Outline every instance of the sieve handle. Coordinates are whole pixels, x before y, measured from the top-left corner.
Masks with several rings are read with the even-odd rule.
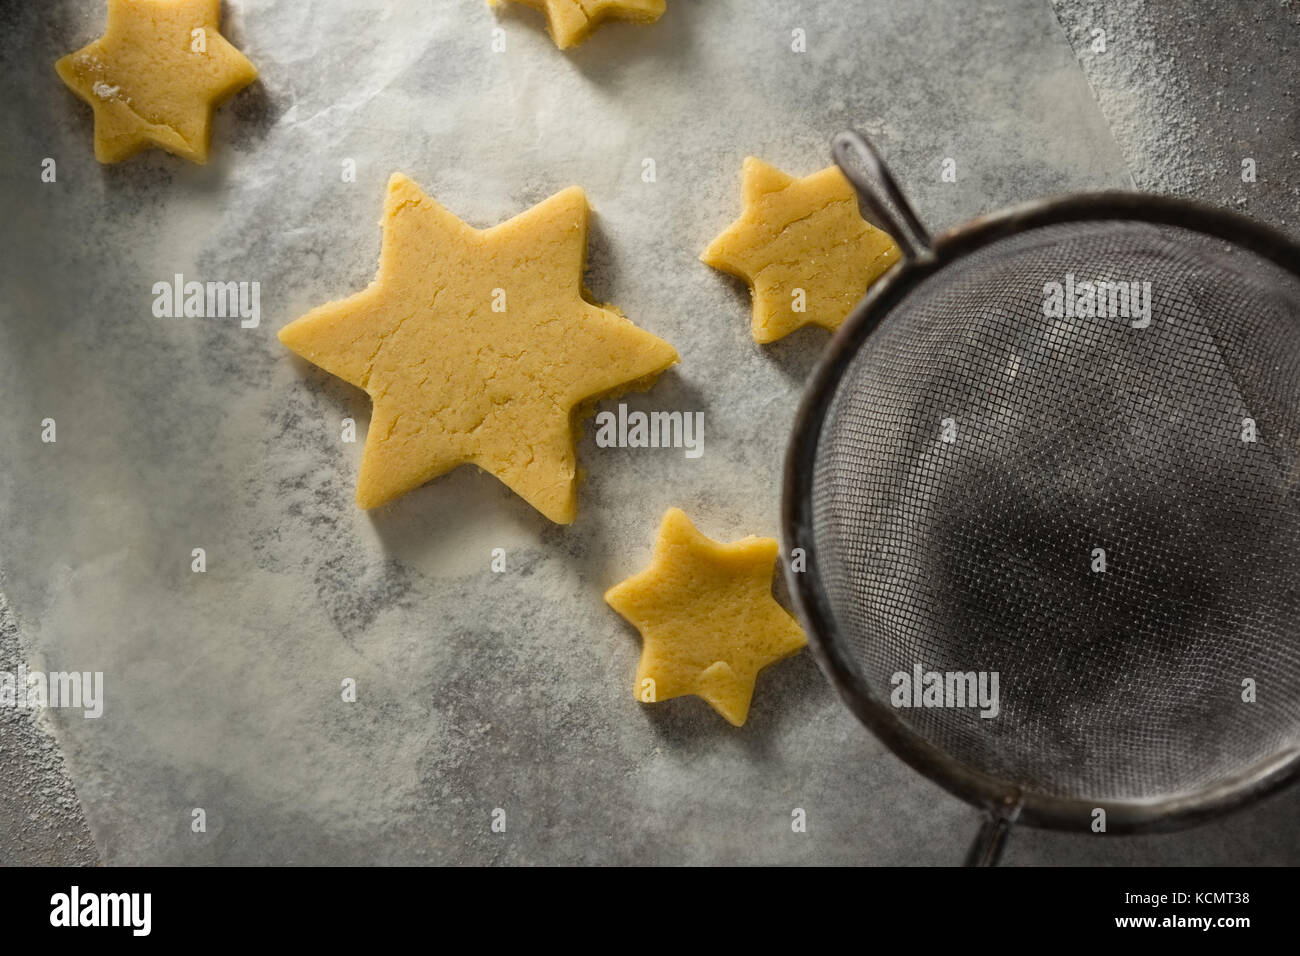
[[[877,151],[863,135],[853,130],[845,130],[833,137],[831,149],[834,160],[857,192],[861,203],[871,215],[863,217],[876,221],[896,241],[906,260],[929,259],[933,254],[931,238]]]
[[[989,811],[967,854],[964,865],[972,867],[989,867],[996,866],[1000,858],[1008,836],[1015,823],[1019,808],[1018,804],[1010,809],[997,809]]]

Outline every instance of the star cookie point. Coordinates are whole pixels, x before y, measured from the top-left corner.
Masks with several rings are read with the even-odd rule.
[[[657,20],[666,11],[666,0],[514,0],[514,2],[540,10],[545,14],[549,31],[558,49],[567,49],[577,45],[587,38],[594,29],[606,20],[619,19],[648,24]],[[501,0],[488,0],[490,6],[496,6]]]
[[[771,343],[808,324],[836,331],[869,286],[899,258],[899,249],[889,236],[863,220],[858,210],[856,194],[840,170],[833,166],[799,180],[755,157],[748,157],[742,169],[742,213],[704,252],[700,258],[708,265],[748,281],[753,297],[751,332],[756,343]]]
[[[100,38],[55,62],[56,73],[70,89],[93,108],[95,157],[102,163],[115,163],[148,148],[160,148],[202,165],[208,159],[213,109],[257,78],[256,68],[220,34],[220,0],[108,0],[106,31]]]
[[[772,596],[771,585],[779,549],[776,539],[751,536],[728,544],[712,540],[698,530],[683,511],[673,507],[662,518],[650,566],[606,591],[606,602],[639,630],[644,641],[633,693],[638,701],[653,702],[689,694],[701,697],[735,727],[745,724],[759,671],[807,646],[801,627]]]
[[[459,220],[406,176],[394,175],[389,182],[382,225],[383,236],[378,275],[368,288],[345,299],[320,306],[280,330],[279,341],[304,358],[367,392],[374,403],[355,494],[360,508],[375,508],[464,463],[489,471],[553,522],[570,523],[576,516],[578,474],[573,420],[598,399],[648,384],[679,359],[673,347],[612,310],[594,305],[581,297],[581,276],[585,260],[588,208],[583,190],[571,186],[498,226],[480,231]]]

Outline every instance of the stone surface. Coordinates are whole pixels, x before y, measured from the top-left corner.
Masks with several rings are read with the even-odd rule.
[[[80,808],[77,794],[43,710],[0,707],[0,865],[95,865],[98,861],[94,843]],[[18,629],[5,599],[0,593],[0,670],[13,675],[30,658],[19,639]]]
[[[1186,196],[1243,213],[1300,236],[1300,115],[1294,65],[1300,55],[1300,4],[1290,0],[1246,0],[1210,5],[1194,0],[1051,0],[1140,189]],[[1241,179],[1244,159],[1255,159],[1256,181],[1248,184]],[[1094,50],[1097,29],[1105,32],[1105,52]]]

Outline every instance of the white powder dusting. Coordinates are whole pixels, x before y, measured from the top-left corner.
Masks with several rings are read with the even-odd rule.
[[[1179,66],[1160,48],[1145,10],[1145,0],[1053,0],[1053,4],[1139,188],[1181,193],[1194,192],[1197,141],[1201,138],[1201,120],[1188,93],[1184,66]],[[1104,30],[1105,52],[1095,50],[1096,30]]]
[[[7,706],[0,707],[0,865],[96,865],[99,859],[83,815],[82,809],[45,711]],[[4,596],[0,593],[0,669],[14,674],[19,664],[31,660]]]
[[[1284,229],[1295,229],[1300,205],[1300,179],[1294,166],[1297,107],[1289,72],[1300,37],[1300,5],[1292,0],[1241,0],[1209,8],[1192,0],[1052,0],[1053,6],[1139,189],[1184,195],[1233,208]],[[1248,179],[1244,171],[1247,161],[1255,166]],[[1105,49],[1099,49],[1103,30]]]

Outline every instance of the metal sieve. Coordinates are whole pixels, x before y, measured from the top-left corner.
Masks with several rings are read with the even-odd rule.
[[[1109,834],[1177,829],[1247,803],[1297,777],[1300,758],[1300,246],[1238,215],[1177,199],[1105,192],[1034,202],[976,220],[932,240],[869,142],[850,131],[835,138],[832,155],[858,191],[865,215],[897,238],[903,258],[864,298],[834,337],[803,398],[786,464],[782,523],[789,585],[820,665],[856,715],[908,764],[988,814],[966,862],[994,863],[1013,823]]]

